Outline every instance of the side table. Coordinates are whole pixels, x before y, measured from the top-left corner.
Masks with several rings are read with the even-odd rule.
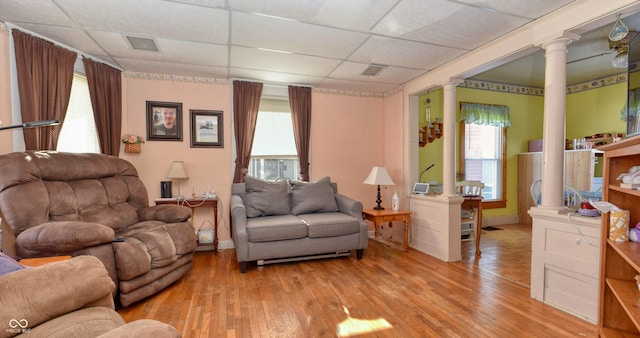
[[[212,197],[208,198],[204,197],[193,197],[191,198],[159,198],[155,200],[155,205],[168,204],[174,204],[184,206],[191,208],[191,220],[193,223],[194,219],[195,208],[202,207],[213,207],[214,223],[214,235],[213,250],[217,255],[218,249],[218,201],[217,197]],[[204,245],[198,244],[200,247],[204,247]]]
[[[394,211],[390,209],[384,209],[380,210],[372,209],[364,209],[363,212],[363,219],[371,221],[374,223],[375,234],[375,238],[378,238],[379,234],[379,227],[382,222],[389,222],[390,224],[394,221],[404,221],[404,245],[405,251],[408,247],[409,237],[409,227],[411,223],[410,218],[411,211],[402,210]]]

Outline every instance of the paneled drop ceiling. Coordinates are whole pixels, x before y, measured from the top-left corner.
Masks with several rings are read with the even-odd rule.
[[[568,4],[574,0],[503,1],[455,0],[173,0],[94,0],[0,0],[0,20],[12,28],[18,27],[77,50],[125,71],[174,75],[255,80],[267,83],[308,85],[321,88],[370,92],[388,92],[443,64]],[[159,51],[134,50],[127,37],[153,39]],[[532,81],[530,74],[524,79],[508,79],[508,73],[500,75],[485,73],[486,79],[510,81]],[[387,66],[375,76],[361,75],[371,64]]]

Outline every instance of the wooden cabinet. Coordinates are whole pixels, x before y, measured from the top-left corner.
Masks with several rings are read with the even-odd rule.
[[[640,336],[640,293],[636,283],[635,276],[640,274],[640,243],[634,242],[617,242],[609,240],[609,219],[608,214],[603,214],[602,221],[601,261],[598,325],[600,337]],[[630,226],[640,222],[640,191],[620,188],[620,182],[616,178],[621,174],[627,172],[630,167],[640,165],[640,136],[636,136],[626,140],[601,147],[604,152],[603,199],[630,213]]]
[[[528,212],[531,207],[536,206],[531,195],[530,188],[533,183],[541,178],[542,168],[542,152],[527,152],[518,155],[518,210],[519,222],[525,224],[532,224],[532,220]],[[591,191],[596,190],[595,177],[595,166],[598,160],[598,156],[602,154],[601,150],[590,149],[586,150],[571,150],[565,151],[565,183],[575,188],[580,191]]]

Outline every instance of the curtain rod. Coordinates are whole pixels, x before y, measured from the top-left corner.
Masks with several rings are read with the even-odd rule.
[[[19,26],[17,26],[8,22],[4,22],[5,26],[10,30],[17,29],[39,38],[52,43],[60,47],[67,49],[76,53],[80,56],[86,57],[95,61],[101,63],[108,65],[123,72],[125,71],[121,67],[115,66],[109,63],[94,57],[76,49],[68,46],[59,42],[55,41],[36,33]]]
[[[281,88],[288,88],[289,85],[299,87],[308,87],[313,89],[315,87],[311,85],[295,84],[296,83],[286,84],[272,82],[262,81],[254,79],[249,79],[233,77],[229,79],[232,82],[237,80],[240,81],[255,82],[259,82],[266,86]]]
[[[505,105],[489,104],[485,103],[471,102],[460,101],[459,103],[461,108],[462,104],[477,104],[489,106],[500,107],[509,107]]]

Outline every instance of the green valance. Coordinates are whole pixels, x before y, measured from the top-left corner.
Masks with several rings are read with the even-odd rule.
[[[475,103],[461,103],[461,107],[460,118],[468,124],[487,125],[493,126],[508,127],[511,125],[509,115],[509,107],[500,105],[491,105]]]

